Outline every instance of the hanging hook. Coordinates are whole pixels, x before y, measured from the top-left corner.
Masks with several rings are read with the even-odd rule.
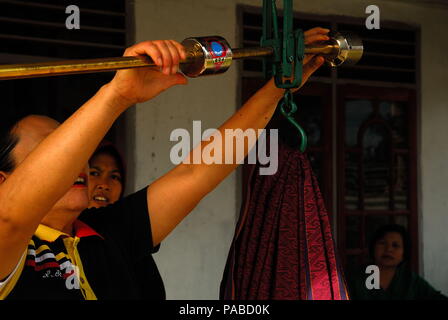
[[[301,139],[300,147],[299,148],[302,153],[306,150],[308,142],[306,133],[302,127],[298,124],[293,116],[298,109],[295,103],[293,98],[292,93],[289,89],[287,89],[281,102],[280,103],[280,109],[282,113],[287,119],[290,123],[294,125],[299,132]]]

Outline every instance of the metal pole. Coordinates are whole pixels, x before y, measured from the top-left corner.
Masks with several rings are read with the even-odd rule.
[[[139,57],[123,57],[94,59],[76,60],[70,60],[41,63],[1,65],[0,66],[0,80],[18,79],[40,77],[87,73],[112,71],[122,69],[144,67],[154,67],[157,65],[148,57],[141,56]],[[273,48],[269,47],[256,47],[252,48],[237,48],[232,50],[234,60],[249,58],[258,58],[271,56],[273,53]],[[305,54],[323,54],[321,55],[332,54],[338,50],[338,45],[323,44],[305,47]],[[181,61],[181,64],[188,64],[192,63],[201,57],[196,54],[188,56],[186,60]]]

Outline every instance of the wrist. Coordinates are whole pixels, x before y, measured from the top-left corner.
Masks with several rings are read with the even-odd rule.
[[[119,93],[111,84],[112,83],[107,83],[101,87],[100,92],[104,97],[108,106],[108,108],[112,110],[110,111],[115,111],[121,113],[125,111],[130,107],[136,103],[126,98]]]
[[[265,91],[264,95],[270,99],[271,99],[273,103],[278,103],[283,97],[285,93],[285,89],[278,88],[275,84],[275,83],[274,79],[272,79],[263,87],[265,88],[261,89]]]

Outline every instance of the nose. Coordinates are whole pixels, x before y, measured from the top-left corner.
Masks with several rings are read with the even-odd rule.
[[[96,189],[109,191],[110,189],[110,185],[107,180],[108,179],[102,178],[98,181]]]
[[[109,185],[102,183],[104,184],[100,184],[96,187],[98,188],[96,189],[103,190],[109,191],[110,189]]]

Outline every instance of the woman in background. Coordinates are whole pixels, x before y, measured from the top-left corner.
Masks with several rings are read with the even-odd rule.
[[[358,273],[349,278],[349,286],[352,300],[433,300],[448,299],[417,274],[412,271],[409,265],[411,250],[411,245],[409,236],[405,228],[399,225],[392,224],[380,227],[375,233],[369,245],[369,253],[374,265],[378,266],[380,273],[380,289],[368,289],[366,285],[366,278],[372,274],[365,274],[365,267]]]
[[[89,208],[100,208],[112,204],[122,198],[125,189],[126,173],[124,161],[120,153],[113,144],[103,141],[93,154],[89,161],[89,180],[88,184],[89,194]],[[163,282],[151,253],[158,252],[159,245],[155,250],[144,257],[135,265],[135,276],[139,285],[141,299],[156,300],[165,300],[166,296]],[[158,291],[153,289],[158,287]],[[92,214],[96,214],[93,210]]]

